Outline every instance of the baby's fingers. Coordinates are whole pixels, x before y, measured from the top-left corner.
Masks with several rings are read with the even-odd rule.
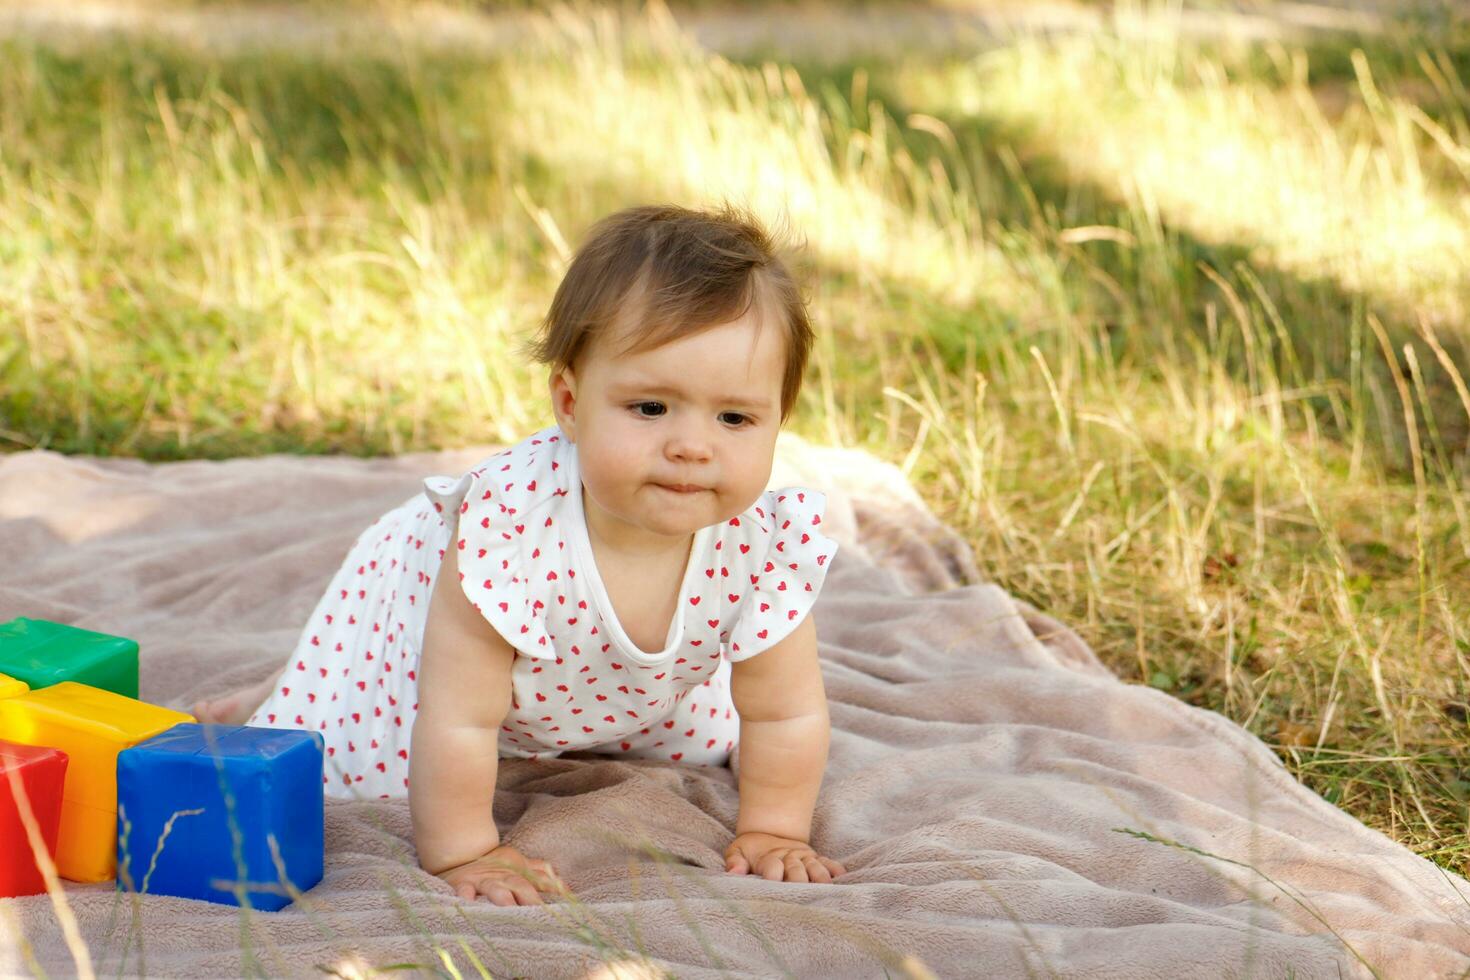
[[[760,875],[769,881],[782,881],[785,877],[786,863],[778,853],[770,852],[758,860],[757,867]]]
[[[834,860],[821,857],[817,858],[821,862],[834,878],[846,873],[845,866]]]
[[[539,890],[562,895],[570,895],[570,890],[547,861],[533,861],[529,875],[530,880]]]
[[[495,904],[501,906],[530,905],[543,904],[535,888],[522,879],[488,878],[482,880],[479,885],[480,891]]]
[[[812,855],[806,856],[803,860],[807,877],[812,883],[831,883],[832,875],[819,857]]]

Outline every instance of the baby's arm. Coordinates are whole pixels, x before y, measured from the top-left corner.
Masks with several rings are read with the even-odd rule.
[[[527,873],[545,878],[551,887],[561,884],[545,861],[529,860],[501,842],[492,811],[498,768],[498,735],[511,702],[511,670],[515,651],[469,602],[460,586],[455,549],[451,542],[432,589],[418,673],[418,711],[412,735],[409,795],[414,836],[419,862],[425,870],[445,878],[466,899],[482,893],[498,905],[541,904],[536,888],[527,882]]]
[[[732,665],[731,696],[740,717],[740,800],[735,839],[726,851],[727,872],[758,874],[772,880],[826,883],[846,871],[844,865],[820,855],[809,846],[812,817],[828,756],[830,722],[818,655],[816,625],[810,613],[794,631],[767,650]]]

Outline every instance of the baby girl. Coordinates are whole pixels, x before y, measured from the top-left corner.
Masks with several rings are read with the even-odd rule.
[[[423,491],[380,518],[360,536],[318,604],[282,671],[258,687],[194,707],[199,719],[319,731],[326,741],[326,792],[337,797],[408,797],[418,862],[467,898],[483,896],[498,905],[541,904],[540,891],[567,893],[555,869],[503,843],[491,814],[499,757],[548,758],[575,751],[712,766],[725,765],[738,741],[739,815],[725,870],[777,880],[827,883],[846,869],[810,847],[811,821],[828,753],[830,726],[811,610],[838,546],[822,533],[824,494],[801,486],[767,491],[778,433],[796,402],[813,336],[799,288],[769,237],[751,217],[729,208],[714,213],[664,206],[628,209],[601,220],[576,254],[529,354],[550,367],[549,393],[556,422],[458,477],[429,477]]]

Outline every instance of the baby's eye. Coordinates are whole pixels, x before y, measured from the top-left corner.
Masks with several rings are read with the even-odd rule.
[[[734,412],[726,412],[721,414],[731,425],[740,426],[748,421],[747,417],[740,413]],[[732,419],[734,421],[728,421]]]
[[[662,414],[664,406],[658,402],[643,402],[630,406],[641,417],[648,418],[657,417]],[[641,409],[651,406],[659,410],[654,415],[646,415],[641,412]]]

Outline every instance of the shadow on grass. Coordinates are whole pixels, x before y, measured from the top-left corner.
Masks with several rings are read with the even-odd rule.
[[[1327,277],[1308,277],[1278,268],[1260,257],[1253,242],[1208,242],[1162,220],[1156,225],[1126,202],[1117,189],[1075,177],[1035,134],[989,115],[933,114],[926,106],[909,104],[884,81],[887,63],[869,62],[833,68],[810,64],[796,66],[809,90],[828,101],[855,102],[847,94],[864,90],[895,120],[934,118],[955,137],[953,147],[925,128],[903,127],[898,137],[921,166],[942,166],[952,185],[974,188],[980,210],[1001,241],[1012,231],[1027,234],[1066,254],[1060,263],[1080,295],[1105,276],[1107,298],[1097,309],[1112,356],[1133,355],[1134,364],[1147,365],[1155,356],[1184,357],[1206,341],[1212,317],[1238,334],[1243,327],[1257,334],[1254,341],[1209,345],[1235,378],[1246,380],[1261,366],[1311,409],[1323,431],[1347,442],[1361,426],[1396,470],[1409,469],[1409,440],[1391,369],[1368,318],[1378,318],[1398,359],[1409,344],[1421,369],[1438,434],[1452,455],[1470,445],[1470,421],[1454,380],[1418,329],[1416,311],[1385,303]],[[959,365],[967,333],[936,309],[931,334],[951,365]],[[1470,374],[1470,337],[1441,329],[1436,336],[1462,379]],[[1068,229],[1119,229],[1122,236],[1100,235],[1069,241]],[[854,126],[867,126],[866,107],[853,104]],[[1353,398],[1373,403],[1348,406]]]
[[[973,190],[990,240],[1005,252],[1008,240],[1035,240],[1058,256],[1053,319],[1028,323],[994,302],[957,307],[908,284],[883,279],[878,286],[957,371],[973,349],[981,369],[1034,343],[1044,353],[1082,332],[1104,362],[1147,371],[1155,359],[1190,359],[1205,345],[1260,394],[1255,371],[1263,369],[1313,414],[1316,424],[1343,441],[1366,434],[1392,462],[1407,466],[1408,441],[1393,378],[1367,317],[1382,317],[1390,346],[1414,345],[1441,438],[1452,453],[1465,444],[1470,426],[1451,379],[1414,329],[1412,311],[1391,309],[1326,279],[1290,274],[1254,259],[1250,242],[1207,242],[1131,209],[1114,189],[1071,177],[1035,135],[985,115],[939,115],[936,121],[955,137],[953,146],[920,129],[900,128],[897,138],[922,167],[941,166],[954,186]],[[582,180],[532,153],[512,157],[495,146],[496,94],[502,69],[494,60],[446,53],[432,58],[351,57],[350,61],[280,50],[202,57],[175,45],[128,41],[71,54],[13,41],[0,49],[40,80],[7,121],[21,168],[53,169],[82,182],[103,166],[110,132],[153,133],[136,141],[143,149],[116,162],[145,189],[155,172],[169,168],[168,147],[198,148],[192,127],[219,125],[200,93],[225,106],[247,134],[212,164],[248,175],[289,214],[312,211],[311,188],[322,183],[360,187],[369,198],[398,183],[427,203],[453,196],[483,215],[498,205],[483,187],[513,182],[540,189]],[[225,370],[240,337],[261,329],[260,313],[203,311],[149,296],[146,284],[108,284],[115,312],[147,338],[154,369],[100,372],[79,388],[66,362],[30,371],[24,341],[12,345],[0,336],[0,444],[9,450],[39,443],[64,452],[135,452],[145,458],[222,457],[278,452],[380,454],[402,444],[405,436],[348,416],[307,419],[265,412],[267,379]],[[810,90],[850,114],[857,129],[869,125],[866,99],[848,99],[861,73],[868,93],[898,120],[927,112],[884,84],[884,64],[855,62],[839,68],[797,65]],[[827,263],[817,275],[847,283],[872,274]],[[1117,238],[1071,239],[1069,229],[1117,228],[1132,244]],[[161,103],[176,107],[175,132],[158,139]],[[1442,337],[1453,360],[1470,365],[1465,339]],[[436,441],[414,421],[408,442]],[[1212,320],[1236,341],[1208,337]],[[602,186],[595,194],[616,199],[619,188]],[[396,388],[383,396],[391,418]],[[1074,296],[1083,308],[1067,323]],[[450,390],[445,404],[468,395]]]

